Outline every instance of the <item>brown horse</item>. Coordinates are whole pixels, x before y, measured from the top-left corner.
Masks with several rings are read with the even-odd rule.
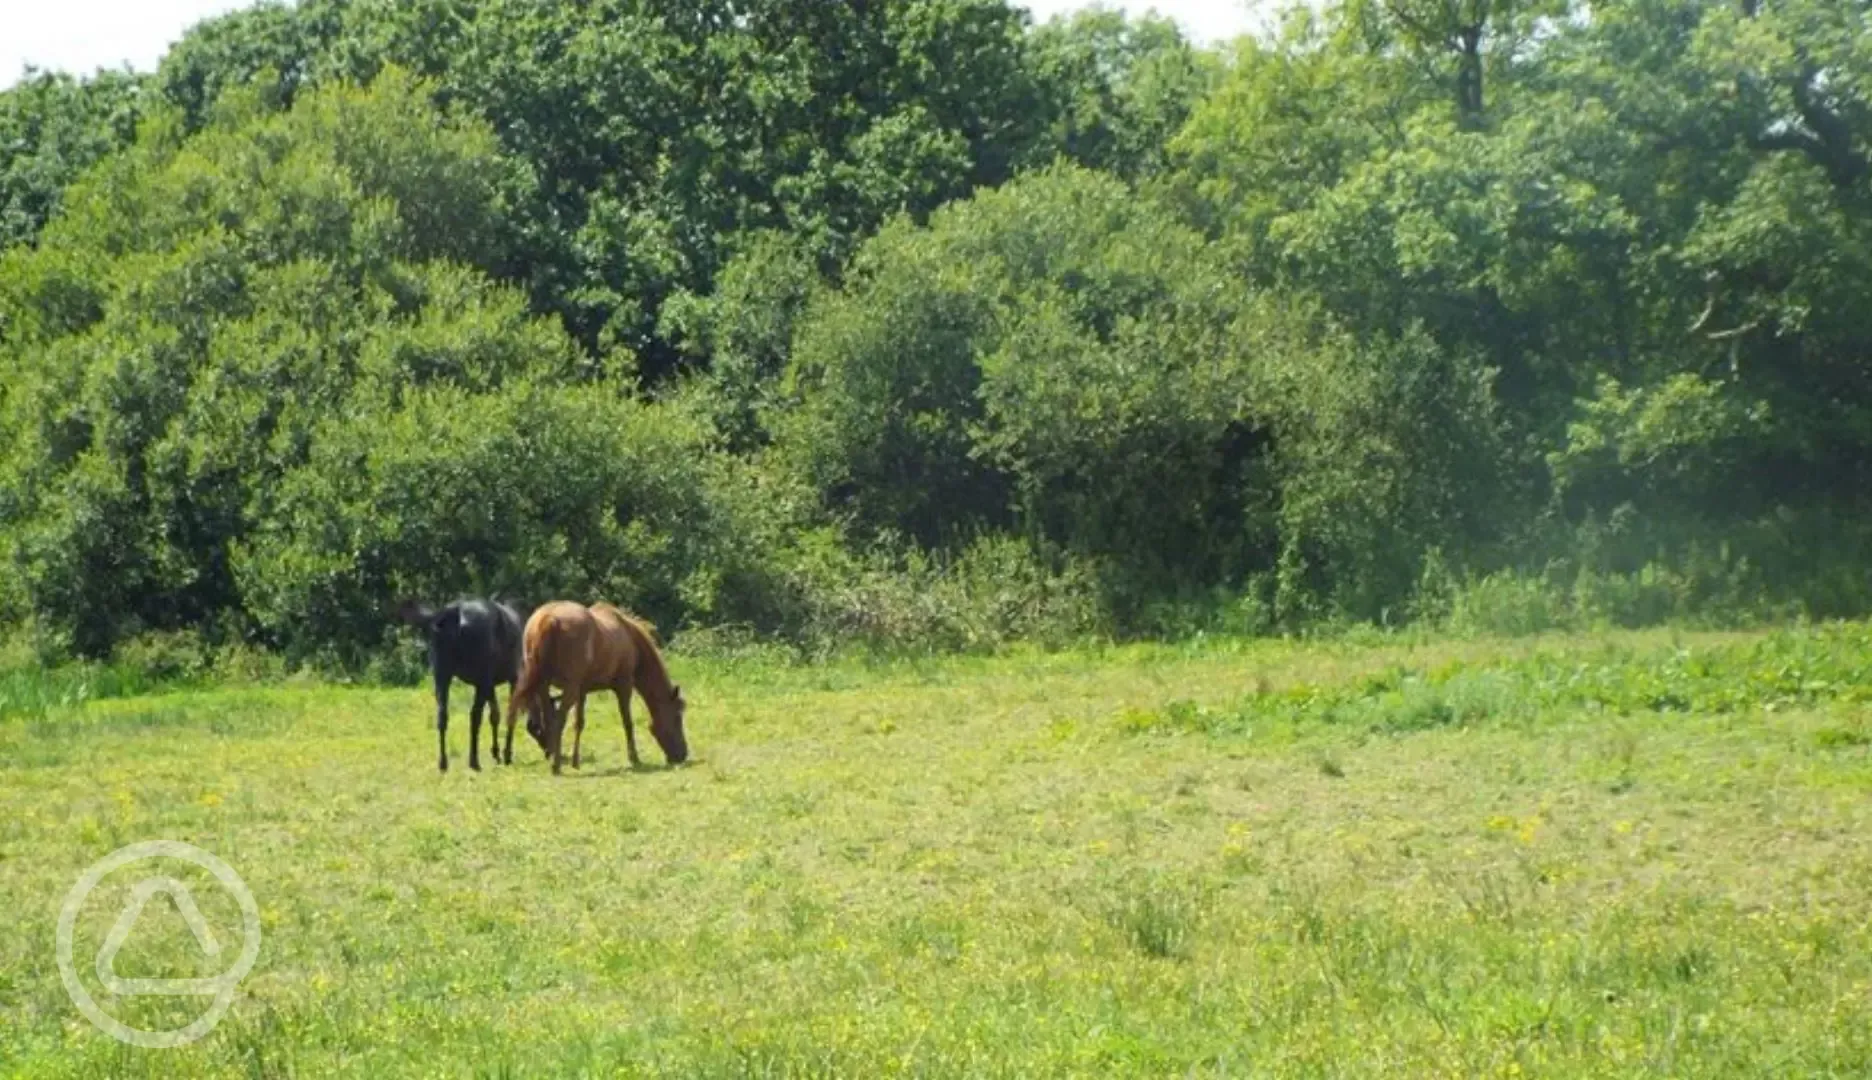
[[[630,712],[631,691],[641,693],[651,714],[651,732],[671,765],[683,763],[689,755],[684,732],[685,703],[679,687],[671,681],[648,625],[605,602],[589,606],[560,600],[534,610],[524,629],[522,670],[508,701],[506,743],[507,756],[510,761],[516,714],[521,707],[529,710],[528,731],[553,762],[553,773],[561,772],[563,731],[568,711],[576,710],[573,768],[579,768],[586,695],[593,690],[614,690],[620,707],[631,766],[641,767]],[[565,691],[556,708],[547,692],[550,686]]]

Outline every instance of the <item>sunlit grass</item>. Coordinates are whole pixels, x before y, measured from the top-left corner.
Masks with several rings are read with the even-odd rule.
[[[23,1076],[1047,1075],[1412,1076],[1854,1076],[1872,1068],[1871,630],[1855,627],[1760,636],[1643,634],[1519,641],[1164,646],[917,663],[791,668],[673,662],[691,704],[692,767],[627,771],[615,704],[591,700],[582,773],[554,780],[523,733],[515,767],[437,776],[426,691],[256,687],[94,701],[0,723],[0,898],[15,920],[0,942],[0,1073]],[[55,911],[79,871],[116,846],[159,836],[199,843],[239,870],[261,904],[266,946],[230,1017],[200,1044],[162,1053],[121,1047],[94,1030],[67,1002],[52,958]],[[171,933],[137,959],[186,971],[186,939]],[[459,707],[450,738],[464,760],[467,720]]]

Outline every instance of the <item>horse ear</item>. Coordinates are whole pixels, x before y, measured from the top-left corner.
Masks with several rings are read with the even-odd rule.
[[[672,684],[672,699],[679,704],[683,702],[682,690],[679,684]]]

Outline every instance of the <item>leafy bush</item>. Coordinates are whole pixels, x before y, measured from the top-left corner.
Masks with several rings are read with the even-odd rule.
[[[1459,589],[1449,603],[1447,625],[1456,632],[1502,635],[1529,635],[1573,626],[1575,612],[1565,595],[1559,592],[1544,578],[1524,575],[1511,571],[1497,571]]]
[[[439,597],[465,590],[543,600],[562,597],[604,598],[675,626],[697,614],[732,620],[739,613],[734,595],[760,535],[716,496],[726,462],[709,454],[706,430],[692,415],[635,401],[601,387],[553,388],[516,383],[497,393],[479,394],[449,386],[412,390],[397,404],[330,419],[318,429],[308,461],[282,478],[275,515],[235,549],[233,568],[247,610],[271,638],[297,654],[331,642],[366,649],[383,638],[393,597]]]
[[[1243,346],[1255,357],[1252,382],[1274,440],[1273,469],[1278,488],[1279,561],[1274,604],[1279,618],[1343,615],[1374,620],[1407,610],[1428,551],[1471,551],[1492,535],[1512,491],[1500,470],[1508,456],[1491,386],[1494,373],[1469,358],[1449,352],[1416,327],[1397,337],[1373,336],[1360,341],[1310,303],[1268,296],[1256,308]]]
[[[1117,583],[1139,593],[1176,581],[1204,582],[1242,570],[1250,537],[1241,523],[1244,477],[1252,452],[1243,376],[1227,343],[1237,300],[1195,234],[1111,178],[1061,165],[936,213],[927,230],[900,221],[860,249],[842,291],[821,291],[808,306],[793,349],[788,379],[799,404],[779,419],[781,458],[868,535],[896,531],[927,547],[955,549],[982,530],[1009,529],[1080,558],[1114,563]]]
[[[1060,646],[1088,635],[1104,624],[1095,578],[1071,562],[1052,568],[1021,541],[988,536],[954,557],[927,555],[918,550],[876,546],[863,556],[853,555],[829,533],[818,533],[788,555],[784,575],[801,609],[797,619],[797,640],[816,653],[831,653],[858,647],[890,652],[987,651],[1020,640]]]
[[[342,89],[305,97],[290,113],[268,114],[252,99],[228,99],[215,125],[185,141],[168,114],[150,116],[133,148],[101,164],[73,187],[36,247],[0,255],[0,362],[11,382],[0,408],[0,468],[9,495],[0,502],[0,551],[21,582],[8,604],[84,655],[103,656],[117,639],[148,631],[208,627],[239,611],[230,548],[267,514],[282,474],[303,460],[318,418],[355,409],[351,397],[393,396],[406,386],[442,379],[486,387],[527,371],[570,367],[570,349],[541,336],[519,302],[471,271],[433,259],[497,257],[488,244],[496,217],[490,176],[499,170],[488,131],[437,117],[421,85],[390,72],[369,90]],[[89,279],[74,300],[74,274]]]
[[[154,683],[173,683],[193,681],[202,678],[214,668],[214,657],[199,633],[189,630],[150,632],[119,642],[113,654],[113,662],[118,668],[136,672]]]

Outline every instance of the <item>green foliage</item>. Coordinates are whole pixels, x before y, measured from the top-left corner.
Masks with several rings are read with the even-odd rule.
[[[707,373],[693,385],[712,415],[714,426],[732,451],[747,452],[765,445],[771,437],[765,426],[769,414],[780,405],[774,392],[791,352],[795,326],[820,279],[809,247],[797,235],[763,230],[748,237],[744,248],[724,265],[709,296],[684,292],[672,297],[662,310],[663,333],[690,355],[708,360]]]
[[[681,291],[705,294],[744,230],[785,226],[818,257],[836,261],[886,217],[903,209],[920,214],[976,185],[1001,183],[1036,135],[1020,15],[999,0],[905,0],[859,5],[782,0],[745,4],[620,0],[598,2],[313,0],[293,7],[269,6],[209,21],[186,37],[164,62],[163,92],[197,124],[217,92],[259,78],[269,98],[285,106],[307,87],[373,79],[387,65],[401,65],[435,79],[437,102],[487,120],[518,172],[505,183],[515,255],[504,270],[527,284],[537,309],[560,316],[579,343],[596,354],[623,347],[643,354],[645,375],[665,375],[679,355],[657,327],[662,302]]]
[[[118,664],[80,663],[47,668],[38,665],[10,666],[0,672],[0,721],[41,718],[89,701],[147,694],[156,682],[134,665]]]
[[[791,614],[785,623],[798,646],[811,655],[838,654],[859,647],[890,654],[931,654],[945,652],[988,652],[1021,642],[1057,648],[1083,639],[1108,624],[1097,581],[1076,564],[1050,565],[1020,539],[987,536],[953,556],[897,551],[882,545],[854,555],[829,532],[816,532],[785,553],[779,568]]]
[[[797,335],[788,382],[800,405],[781,418],[782,450],[812,484],[862,529],[899,531],[927,545],[978,529],[1004,526],[1080,557],[1117,559],[1125,573],[1161,573],[1180,564],[1195,574],[1213,574],[1240,560],[1237,517],[1245,409],[1244,376],[1227,349],[1233,297],[1194,234],[1117,182],[1077,167],[1063,165],[937,213],[926,230],[898,222],[862,248],[842,290],[816,296]]]
[[[1734,401],[1731,388],[1682,372],[1654,386],[1626,390],[1608,376],[1602,376],[1594,397],[1582,403],[1580,417],[1569,426],[1567,446],[1549,457],[1556,487],[1562,497],[1584,498],[1588,503],[1603,505],[1612,497],[1645,496],[1651,503],[1675,498],[1688,509],[1719,504],[1728,480],[1752,445],[1760,443],[1769,410],[1762,404],[1749,407]]]
[[[1867,570],[1872,552],[1872,536],[1858,519],[1828,512],[1783,510],[1757,519],[1644,518],[1627,502],[1602,520],[1595,518],[1520,545],[1534,557],[1509,568],[1456,581],[1447,570],[1426,566],[1416,607],[1429,618],[1450,620],[1457,630],[1516,634],[1552,628],[1582,629],[1607,625],[1634,627],[1667,623],[1742,626],[1789,618],[1826,619],[1845,617],[1872,601],[1872,576]]]
[[[136,124],[146,98],[146,80],[128,73],[104,72],[82,81],[60,73],[30,72],[18,84],[0,93],[0,250],[32,241],[60,204],[62,191],[94,163],[134,140]]]
[[[3,405],[9,497],[0,515],[0,543],[22,583],[11,603],[41,617],[48,632],[91,655],[142,629],[180,629],[239,613],[228,546],[271,513],[279,479],[304,457],[318,418],[439,379],[486,390],[528,370],[571,372],[573,351],[531,323],[520,304],[471,272],[438,260],[482,254],[494,214],[490,136],[472,127],[436,123],[420,87],[392,73],[368,91],[341,90],[309,97],[285,115],[227,108],[224,121],[185,142],[155,123],[124,156],[105,162],[66,194],[64,213],[44,231],[37,248],[0,256],[0,318],[9,329],[0,351],[11,384]]]
[[[1133,180],[1164,172],[1169,167],[1168,144],[1197,105],[1219,80],[1222,69],[1216,54],[1197,50],[1184,40],[1175,23],[1152,12],[1134,21],[1117,10],[1095,7],[1059,16],[1036,28],[1029,38],[1030,62],[1045,100],[1048,129],[1031,153],[1040,164],[1059,154],[1087,167]]]
[[[208,124],[223,94],[257,83],[272,106],[286,108],[311,75],[316,56],[327,46],[338,14],[348,6],[345,0],[305,0],[289,3],[278,0],[263,0],[194,25],[163,57],[154,80],[156,90],[165,101],[181,110],[182,118],[191,130]]]
[[[1559,629],[1575,623],[1575,611],[1567,595],[1542,578],[1504,570],[1485,575],[1457,591],[1447,599],[1445,619],[1455,632],[1503,635],[1533,635]]]
[[[974,280],[977,268],[951,257],[931,235],[904,221],[889,227],[854,259],[846,290],[822,294],[808,309],[791,358],[786,387],[801,403],[777,420],[784,458],[819,491],[835,496],[867,530],[900,529],[925,544],[939,541],[946,531],[1005,521],[1005,493],[994,472],[972,460],[968,424],[978,411],[974,337],[988,328],[993,310]]]
[[[1327,611],[1375,620],[1407,604],[1423,555],[1432,548],[1458,549],[1486,537],[1511,492],[1500,472],[1506,448],[1492,390],[1493,373],[1464,357],[1450,355],[1416,327],[1398,338],[1358,340],[1330,322],[1308,334],[1306,308],[1295,305],[1261,313],[1247,345],[1257,356],[1255,387],[1273,433],[1281,503],[1278,512],[1281,550],[1274,605],[1282,617],[1322,602]]]
[[[1549,6],[1353,5],[1324,15],[1297,13],[1274,39],[1241,47],[1234,67],[1174,142],[1177,199],[1249,280],[1317,298],[1332,319],[1363,341],[1401,340],[1461,372],[1438,381],[1464,387],[1491,370],[1491,382],[1452,414],[1449,395],[1397,411],[1425,421],[1424,432],[1462,431],[1470,449],[1426,460],[1416,492],[1476,495],[1467,506],[1423,504],[1422,527],[1345,537],[1356,569],[1281,595],[1319,595],[1330,607],[1376,617],[1429,544],[1480,574],[1541,549],[1526,538],[1555,517],[1577,523],[1616,512],[1683,522],[1718,542],[1745,522],[1836,513],[1857,520],[1866,444],[1864,381],[1845,372],[1871,354],[1862,305],[1835,289],[1872,278],[1864,269],[1863,111],[1854,92],[1864,55],[1844,45],[1841,5],[1823,2],[1768,8],[1683,2],[1627,6],[1557,23]],[[1314,515],[1339,532],[1338,506],[1359,506],[1356,448],[1332,445],[1300,477],[1327,492]],[[1652,572],[1693,577],[1680,544]],[[1377,420],[1331,424],[1351,441],[1378,435]],[[1618,601],[1627,612],[1683,613],[1682,604]],[[1358,382],[1342,375],[1301,384],[1333,394]],[[1282,583],[1305,576],[1289,548]],[[1656,578],[1646,591],[1700,592]],[[1635,575],[1655,551],[1613,575]]]
[[[119,668],[138,673],[154,683],[168,685],[203,681],[212,674],[218,674],[211,650],[200,634],[191,630],[146,633],[119,643],[113,653],[113,664]]]
[[[602,389],[543,390],[522,383],[495,395],[448,386],[411,390],[398,405],[330,418],[316,430],[310,459],[282,477],[275,512],[234,553],[233,570],[249,611],[274,638],[298,654],[330,641],[373,643],[388,629],[385,597],[444,595],[461,588],[533,596],[605,596],[661,619],[680,613],[678,595],[704,563],[716,524],[705,516],[699,431],[675,415],[654,411]]]
[[[1036,27],[1005,1],[306,0],[258,5],[195,26],[149,77],[33,75],[0,97],[0,565],[0,616],[49,657],[149,647],[152,669],[198,668],[174,634],[198,634],[204,655],[257,645],[355,667],[382,645],[392,592],[601,590],[654,613],[675,634],[825,651],[861,640],[893,649],[990,648],[1029,635],[1249,633],[1419,619],[1487,632],[1851,614],[1872,609],[1864,494],[1871,477],[1872,114],[1862,11],[1843,0],[1645,0],[1612,8],[1403,0],[1292,8],[1273,32],[1214,51],[1192,47],[1167,20],[1092,10]],[[555,494],[536,479],[558,458],[571,470]]]

